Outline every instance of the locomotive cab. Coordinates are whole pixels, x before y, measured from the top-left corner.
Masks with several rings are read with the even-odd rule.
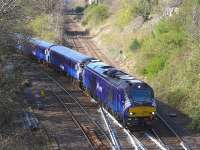
[[[144,124],[150,125],[152,124],[156,114],[156,103],[154,97],[154,93],[151,87],[149,86],[145,83],[141,82],[138,83],[130,84],[126,90],[126,96],[125,101],[128,101],[130,105],[127,110],[127,116],[128,120],[127,123],[131,125],[136,125],[141,123]]]

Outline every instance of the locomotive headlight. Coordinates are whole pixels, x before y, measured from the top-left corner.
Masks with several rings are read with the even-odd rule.
[[[131,112],[128,114],[133,115],[133,113]]]
[[[155,112],[152,112],[152,115],[155,115]]]

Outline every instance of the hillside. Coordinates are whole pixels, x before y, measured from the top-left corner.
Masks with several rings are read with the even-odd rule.
[[[200,105],[199,100],[200,82],[199,78],[200,72],[200,55],[199,51],[200,47],[199,43],[200,41],[200,0],[178,0],[174,1],[170,0],[150,0],[140,0],[136,1],[132,0],[118,0],[114,1],[106,0],[104,2],[98,5],[89,6],[85,11],[85,15],[82,21],[82,25],[86,28],[89,29],[91,34],[95,36],[95,40],[104,51],[109,56],[122,64],[120,67],[133,74],[143,79],[153,86],[154,89],[159,100],[160,100],[179,110],[189,116],[192,120],[190,127],[195,129],[200,130]]]

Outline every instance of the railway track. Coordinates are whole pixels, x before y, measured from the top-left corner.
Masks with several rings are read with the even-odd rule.
[[[48,78],[52,80],[59,88],[63,90],[63,92],[55,93],[54,94],[57,99],[65,108],[70,114],[71,115],[73,120],[79,128],[80,128],[88,142],[92,148],[93,149],[110,149],[110,147],[114,146],[110,138],[106,132],[97,122],[93,120],[91,116],[85,109],[85,108],[75,96],[68,90],[61,85],[61,83],[60,83],[51,76],[49,75],[48,74]]]
[[[42,125],[42,129],[44,132],[45,135],[46,133],[48,140],[51,144],[49,147],[54,150],[61,150],[60,144],[56,137],[55,137],[53,133],[51,133],[48,129],[44,128],[46,127]]]
[[[83,35],[82,36],[82,32],[77,32],[77,29],[78,27],[75,22],[71,19],[69,20],[71,21],[70,23],[68,22],[69,27],[68,27],[70,31],[66,31],[64,38],[66,42],[67,43],[71,43],[72,47],[82,53],[86,54],[90,56],[92,56],[104,61],[105,62],[110,65],[114,66],[114,63],[103,54],[99,49],[93,42],[89,36]]]
[[[132,149],[144,149],[144,147],[142,143],[128,130],[121,126],[122,125],[117,122],[108,111],[101,107],[100,112],[104,115],[102,115],[105,119],[105,125],[106,123],[108,127],[109,125],[111,129],[111,131],[110,131],[114,138],[112,139],[114,140],[116,144],[118,149],[123,149],[127,150]]]
[[[112,127],[115,131],[116,134],[118,138],[119,144],[122,149],[131,149],[148,150],[166,150],[168,149],[161,139],[159,137],[153,130],[154,129],[138,131],[137,132],[133,131],[130,129],[125,129],[112,115],[107,112],[107,118],[109,118]],[[127,138],[128,136],[129,140],[130,141],[128,141],[123,138]]]
[[[191,149],[190,146],[185,143],[185,142],[167,122],[163,117],[158,114],[158,120],[156,124],[156,125],[153,126],[153,128],[145,131],[138,132],[134,132],[137,138],[145,145],[146,149],[156,149],[156,148],[157,147],[157,149],[167,150],[189,150]],[[154,143],[154,145],[150,144],[153,143],[148,141],[153,141]]]
[[[46,104],[45,110],[45,114],[48,114],[48,112],[54,113],[62,115],[62,117],[66,117],[66,119],[61,119],[58,121],[66,122],[67,126],[60,126],[61,129],[56,129],[53,127],[45,127],[45,125],[41,123],[41,127],[44,132],[47,136],[51,144],[49,147],[56,150],[66,149],[70,149],[65,143],[64,139],[68,137],[63,133],[62,133],[65,129],[66,128],[75,128],[71,130],[76,133],[72,134],[74,133],[71,134],[78,137],[76,138],[77,142],[82,143],[82,149],[98,149],[90,142],[92,141],[88,139],[88,134],[86,134],[86,128],[83,127],[82,124],[80,126],[79,120],[78,122],[72,113],[71,115],[71,110],[66,110],[68,109],[67,105],[61,97],[62,93],[62,92],[52,80],[46,76],[46,73],[42,71],[37,67],[36,69],[35,66],[31,67],[33,69],[37,72],[36,74],[30,73],[31,69],[27,69],[28,73],[26,73],[26,77],[30,79],[34,82],[45,82],[46,91],[51,91],[52,94],[53,92],[54,99],[51,94],[47,96],[55,103],[50,105]],[[43,115],[44,111],[40,111],[38,110],[33,113],[36,113],[40,122],[46,121],[47,117]],[[51,118],[55,123],[55,125],[58,120]],[[65,113],[63,114],[62,111],[62,107],[64,107]],[[71,120],[70,118],[69,120],[69,116],[70,114]],[[65,91],[63,94],[66,95]],[[73,136],[71,140],[73,141]],[[36,64],[37,66],[40,64]],[[62,105],[60,108],[60,104]],[[67,120],[67,122],[65,121],[63,120]],[[54,101],[57,100],[57,102]],[[52,91],[57,91],[55,92]],[[46,102],[47,103],[50,101]],[[52,120],[47,120],[50,121]]]
[[[190,147],[176,132],[168,123],[159,113],[157,114],[158,120],[158,126],[155,126],[154,128],[154,132],[158,134],[159,135],[161,135],[160,138],[165,144],[168,148],[168,149],[177,150],[186,149],[184,150],[188,150],[192,149]],[[166,138],[167,136],[171,138]]]

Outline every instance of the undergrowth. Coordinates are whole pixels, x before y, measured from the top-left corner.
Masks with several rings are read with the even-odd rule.
[[[92,5],[87,8],[86,7],[85,13],[84,20],[83,18],[82,25],[87,26],[85,25],[94,26],[101,24],[107,19],[109,15],[108,8],[107,6],[103,4],[99,4],[99,5],[94,4]]]
[[[48,14],[43,14],[39,16],[36,16],[33,20],[29,22],[28,27],[29,28],[33,31],[34,35],[35,36],[48,41],[55,41],[56,39],[56,33],[54,28],[53,30],[53,26],[49,25],[52,23],[49,21],[51,16],[48,16]]]
[[[183,112],[193,119],[190,127],[195,129],[200,130],[199,123],[200,125],[200,105],[199,101],[200,81],[200,60],[197,58],[200,58],[199,49],[199,39],[195,38],[196,34],[200,29],[200,25],[194,25],[194,20],[190,14],[191,12],[196,13],[200,15],[198,11],[194,12],[194,7],[198,7],[197,6],[198,1],[194,1],[193,3],[185,2],[181,8],[178,14],[174,14],[174,16],[167,19],[163,19],[156,27],[153,33],[147,37],[142,40],[142,45],[140,49],[136,67],[139,74],[147,77],[148,81],[151,82],[157,94],[157,96],[166,101],[167,103]],[[146,60],[141,62],[140,60]]]

